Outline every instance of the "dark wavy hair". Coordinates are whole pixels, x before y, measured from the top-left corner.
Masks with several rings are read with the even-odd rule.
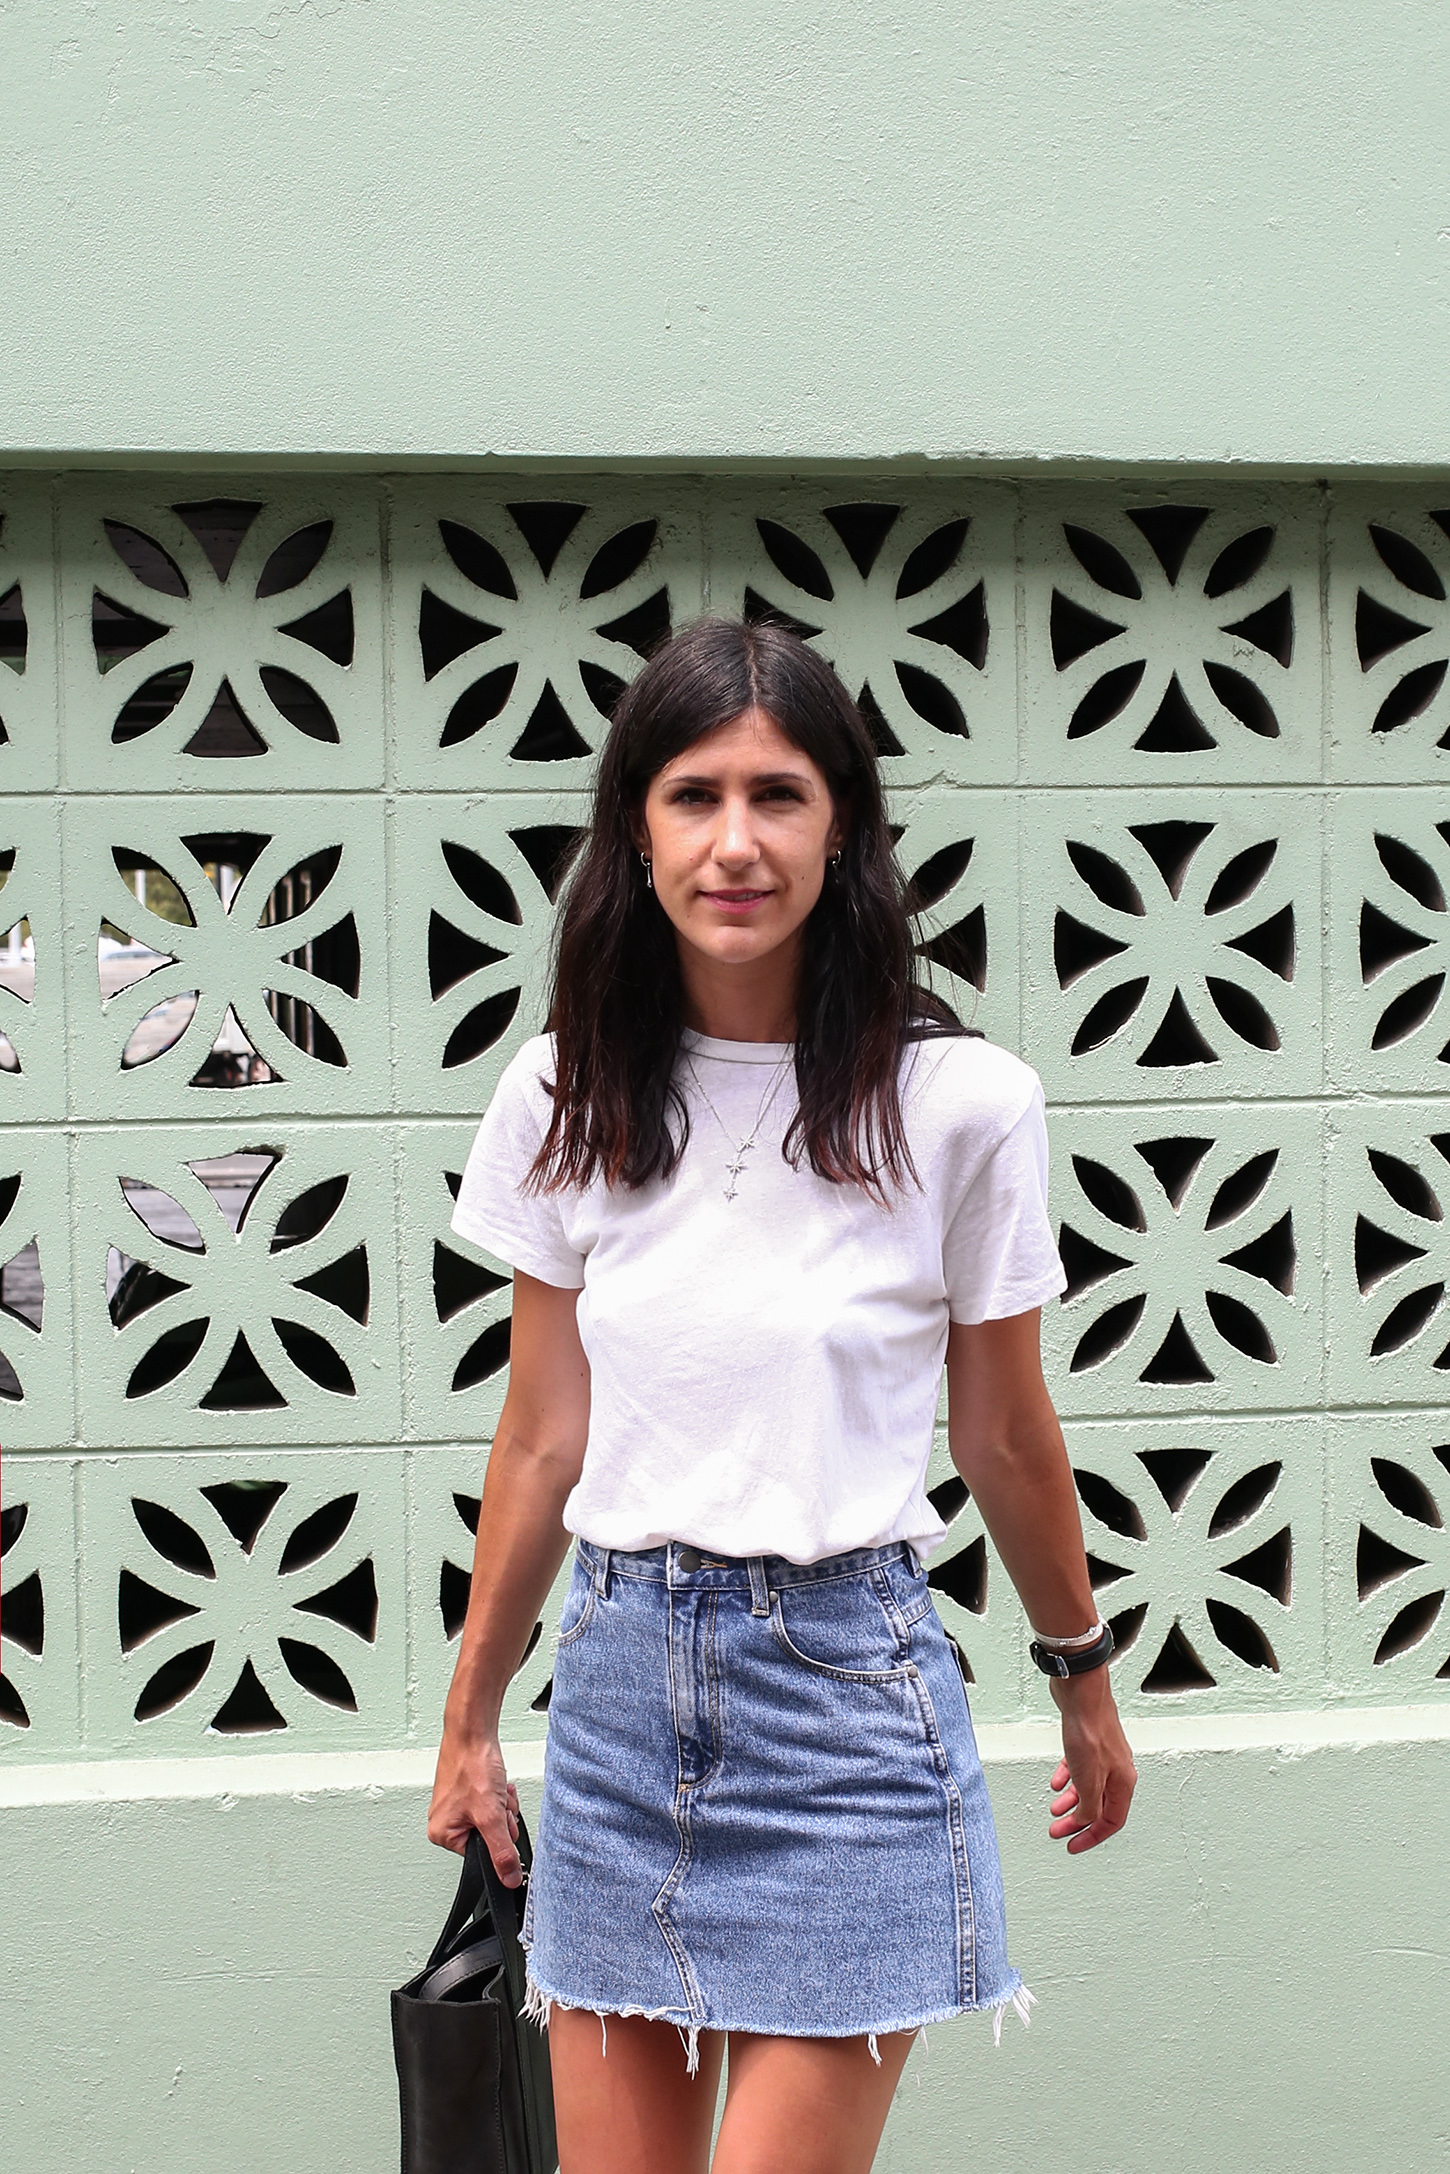
[[[617,704],[597,775],[592,817],[557,925],[549,1025],[557,1043],[552,1118],[530,1180],[545,1191],[602,1178],[632,1188],[673,1173],[688,1139],[689,1113],[673,1078],[682,1024],[683,993],[674,927],[645,881],[635,840],[646,789],[662,769],[703,737],[757,707],[823,772],[846,829],[839,858],[805,924],[794,1046],[799,1108],[785,1136],[784,1154],[833,1182],[858,1184],[878,1197],[915,1174],[904,1129],[898,1077],[903,1046],[924,1033],[963,1031],[946,1005],[916,981],[907,903],[886,812],[874,745],[860,711],[828,663],[795,634],[777,626],[707,617],[689,626],[651,657]]]

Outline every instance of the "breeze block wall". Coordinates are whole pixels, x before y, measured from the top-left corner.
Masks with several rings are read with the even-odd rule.
[[[3,1750],[12,1759],[213,1748],[384,1747],[433,1738],[461,1611],[483,1459],[508,1360],[505,1272],[447,1232],[451,1193],[499,1068],[537,1023],[560,857],[580,821],[608,707],[653,642],[704,608],[784,618],[830,657],[867,710],[882,749],[928,970],[966,1016],[1040,1069],[1052,1114],[1055,1214],[1071,1288],[1045,1321],[1053,1390],[1069,1432],[1102,1605],[1118,1629],[1126,1704],[1155,1711],[1439,1698],[1450,1675],[1447,963],[1450,509],[1411,491],[954,485],[747,487],[612,482],[207,479],[17,480],[0,531],[2,902],[0,1413],[6,1440]],[[936,1499],[954,1518],[932,1581],[972,1664],[983,1719],[1026,1710],[1020,1612],[946,1463]],[[541,1634],[510,1701],[515,1735],[544,1731],[550,1642]]]
[[[452,1191],[498,1071],[540,1020],[550,922],[612,701],[656,641],[704,609],[783,619],[829,656],[869,715],[888,777],[925,971],[971,1021],[1038,1067],[1050,1106],[1055,1224],[1071,1284],[1044,1338],[1129,1728],[1176,1760],[1215,1715],[1224,1746],[1383,1706],[1385,1737],[1411,1736],[1450,1683],[1450,1001],[1450,488],[1251,484],[1205,473],[1164,482],[633,477],[575,471],[549,476],[17,475],[0,486],[0,1421],[5,1447],[0,1758],[20,1767],[37,1828],[86,1797],[90,1772],[115,1772],[157,1834],[208,1759],[253,1759],[268,1824],[228,1844],[265,1885],[306,1821],[298,1798],[341,1752],[365,1788],[408,1746],[414,1855],[508,1352],[507,1270],[448,1233]],[[932,1482],[951,1529],[931,1580],[974,1673],[973,1714],[1051,1766],[1020,1608],[940,1444]],[[285,2003],[255,2078],[276,2164],[385,2166],[391,2153],[381,1990],[366,1994],[364,2128],[330,2141],[274,2078],[292,2055]],[[509,1697],[503,1733],[530,1774],[546,1730],[555,1595]],[[893,2115],[897,2167],[956,2165],[960,2131],[923,2122]],[[1202,1784],[1259,1834],[1275,1790],[1220,1761]],[[1172,1886],[1138,1938],[1167,1970],[1185,1934]],[[1156,2165],[1153,2123],[1086,2164],[1095,2174]],[[146,2134],[171,2058],[152,2089],[123,2076],[106,2101]],[[1421,2100],[1398,2164],[1433,2163]],[[195,2165],[190,2127],[151,2165]],[[1145,1849],[1175,1849],[1145,1809]]]

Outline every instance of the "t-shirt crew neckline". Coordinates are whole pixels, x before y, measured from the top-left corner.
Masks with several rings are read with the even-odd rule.
[[[710,1037],[689,1029],[682,1029],[680,1037],[680,1048],[691,1056],[746,1065],[775,1066],[794,1054],[794,1043],[747,1042]]]

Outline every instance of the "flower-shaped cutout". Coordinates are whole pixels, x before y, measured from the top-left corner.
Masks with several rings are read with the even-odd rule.
[[[1065,1073],[1088,1075],[1110,1065],[1138,1095],[1213,1080],[1216,1067],[1239,1074],[1294,1060],[1318,1067],[1310,1020],[1304,1018],[1303,1053],[1296,1038],[1306,1003],[1296,984],[1300,970],[1296,889],[1307,882],[1317,903],[1315,871],[1267,825],[1255,826],[1238,812],[1218,820],[1185,810],[1170,817],[1109,824],[1100,802],[1069,816],[1069,832],[1044,841],[1053,871],[1052,973],[1061,1004],[1045,1030],[1066,1044],[1060,1059]],[[1029,900],[1029,919],[1047,941],[1042,905]]]
[[[1450,1006],[1445,1001],[1446,963],[1450,950],[1450,821],[1415,823],[1412,838],[1402,834],[1410,827],[1404,810],[1396,827],[1374,827],[1371,852],[1361,856],[1362,890],[1358,919],[1358,970],[1369,1008],[1367,1019],[1369,1050],[1385,1053],[1385,1063],[1450,1065]]]
[[[970,1022],[988,985],[989,941],[986,900],[975,836],[949,838],[916,864],[906,882],[905,897],[912,921],[919,980],[947,1003],[964,1023]],[[912,849],[908,865],[927,840],[909,827],[903,843]]]
[[[391,936],[401,955],[412,960],[428,994],[399,1047],[401,1086],[408,1108],[451,1108],[476,1114],[486,1105],[493,1080],[522,1042],[540,1028],[556,907],[586,812],[583,795],[549,793],[526,805],[494,796],[480,802],[412,796],[397,812],[397,863],[409,871]]]
[[[1445,1606],[1450,1584],[1450,1444],[1410,1450],[1396,1439],[1369,1457],[1371,1484],[1365,1491],[1358,1528],[1355,1562],[1359,1636],[1370,1650],[1372,1667],[1388,1684],[1402,1686],[1409,1680],[1450,1682],[1450,1613]]]
[[[416,648],[405,667],[410,743],[402,758],[411,775],[530,785],[585,782],[617,699],[646,656],[670,634],[673,613],[668,525],[655,514],[569,500],[471,501],[442,517],[425,490],[411,533],[404,610],[416,612]],[[413,728],[428,735],[426,745],[412,745]]]
[[[454,1515],[449,1527],[449,1538],[440,1567],[436,1599],[444,1636],[451,1645],[460,1635],[471,1588],[471,1567],[481,1507],[481,1496],[456,1489],[450,1496]],[[545,1716],[551,1700],[554,1641],[548,1628],[557,1622],[573,1564],[567,1559],[541,1617],[534,1623],[505,1695],[507,1714]]]
[[[1280,1652],[1292,1605],[1293,1531],[1285,1508],[1282,1458],[1214,1452],[1196,1445],[1155,1447],[1114,1464],[1114,1477],[1081,1455],[1075,1466],[1090,1571],[1100,1611],[1112,1625],[1118,1653],[1115,1670],[1149,1696],[1245,1686],[1247,1670],[1280,1674]]]
[[[1299,591],[1318,579],[1312,528],[1287,506],[1235,497],[1218,506],[1172,502],[1121,504],[1084,501],[1080,509],[1033,514],[1029,564],[1029,658],[1034,684],[1028,729],[1043,776],[1099,777],[1116,765],[1122,777],[1221,773],[1227,761],[1275,777],[1298,768],[1317,774],[1317,746],[1299,726],[1318,690],[1312,657],[1298,658]]]
[[[105,1084],[110,1109],[118,1072],[131,1106],[164,1111],[189,1090],[265,1090],[266,1101],[322,1109],[376,1090],[387,1069],[387,1051],[361,1025],[366,998],[361,922],[372,927],[380,842],[359,825],[342,838],[305,814],[287,823],[288,837],[230,828],[165,833],[143,808],[132,819],[129,835],[114,837],[114,813],[108,815],[100,850],[112,865],[96,877],[96,971],[115,1070]]]
[[[26,669],[29,635],[23,591],[15,570],[0,555],[0,665],[17,679],[23,677]],[[0,747],[8,744],[11,737],[4,720],[4,710],[10,689],[4,676],[0,676]],[[0,554],[5,544],[5,517],[0,513]]]
[[[0,1636],[6,1649],[0,1669],[0,1724],[29,1730],[32,1717],[24,1694],[43,1657],[45,1648],[45,1569],[34,1541],[35,1528],[27,1500],[10,1500],[0,1511]]]
[[[169,1189],[152,1179],[122,1176],[116,1188],[125,1216],[112,1249],[109,1312],[118,1349],[124,1354],[125,1399],[133,1403],[158,1398],[211,1414],[261,1413],[356,1396],[358,1375],[367,1363],[366,1333],[371,1302],[366,1209],[350,1203],[348,1173],[289,1188],[284,1152],[252,1149],[181,1165]]]
[[[509,1363],[511,1278],[499,1266],[489,1266],[475,1248],[451,1236],[434,1238],[432,1270],[432,1301],[438,1327],[447,1344],[451,1393],[456,1394],[490,1382],[499,1382]],[[449,1205],[457,1198],[462,1173],[452,1170],[441,1173],[441,1189]]]
[[[994,648],[984,560],[992,548],[978,530],[996,534],[990,519],[944,505],[882,501],[821,505],[794,499],[769,516],[758,514],[732,537],[730,583],[738,586],[738,605],[746,619],[788,626],[827,656],[860,705],[891,779],[947,773],[991,774],[999,752],[980,745],[990,726],[985,695]]]
[[[354,1491],[336,1493],[274,1477],[235,1476],[198,1487],[173,1488],[168,1502],[138,1492],[131,1497],[116,1588],[116,1629],[134,1720],[141,1725],[169,1716],[223,1736],[265,1734],[315,1719],[318,1707],[346,1715],[359,1712],[356,1678],[378,1636],[379,1601],[374,1562]]]
[[[24,1403],[27,1382],[38,1364],[45,1305],[45,1283],[41,1264],[38,1227],[29,1227],[29,1192],[22,1172],[0,1173],[0,1399],[13,1404]]]
[[[22,484],[12,477],[0,500],[0,790],[33,792],[55,787],[60,772],[54,662],[55,618],[51,494],[50,483]]]
[[[1078,1144],[1058,1156],[1059,1246],[1069,1282],[1059,1310],[1048,1319],[1063,1371],[1062,1395],[1077,1410],[1113,1408],[1115,1398],[1179,1409],[1202,1403],[1291,1400],[1312,1360],[1301,1301],[1296,1294],[1298,1263],[1294,1195],[1312,1166],[1316,1133],[1300,1139],[1292,1120],[1286,1121],[1279,1146],[1253,1147],[1206,1112],[1196,1112],[1172,1132],[1153,1137],[1140,1116],[1127,1145],[1120,1126],[1077,1124]]]
[[[62,1118],[66,1104],[66,1025],[61,953],[61,854],[57,801],[49,795],[13,796],[6,805],[0,840],[0,1112],[10,1124]]]
[[[341,738],[337,716],[354,702],[354,567],[337,541],[335,520],[314,515],[288,527],[285,509],[250,500],[217,499],[151,507],[131,520],[102,517],[96,541],[91,606],[91,635],[113,746],[142,742],[167,759],[243,759],[292,750],[299,740],[336,749]]]
[[[517,829],[509,834],[514,885],[497,864],[457,840],[441,840],[441,852],[452,886],[447,906],[454,919],[435,908],[430,915],[428,934],[428,989],[445,1027],[441,1059],[444,1071],[469,1063],[499,1043],[518,1011],[523,984],[517,952],[526,917],[517,890],[537,917],[541,890],[551,907],[561,885],[569,857],[580,834],[567,826],[548,825]],[[533,882],[518,884],[519,862],[524,863]]]
[[[416,1674],[414,1725],[420,1741],[436,1741],[470,1591],[486,1457],[485,1450],[421,1446],[410,1458],[409,1551],[415,1570],[410,1592],[412,1664]],[[564,1558],[535,1624],[529,1629],[504,1695],[500,1729],[504,1741],[539,1741],[546,1733],[557,1630],[573,1568],[572,1553]]]
[[[930,1505],[947,1525],[947,1534],[932,1557],[928,1578],[937,1608],[954,1641],[965,1682],[975,1684],[978,1672],[972,1662],[981,1624],[988,1611],[990,1578],[1002,1576],[978,1508],[964,1481],[954,1471],[928,1490]]]
[[[1407,1363],[1426,1361],[1442,1375],[1450,1372],[1450,1348],[1444,1302],[1450,1270],[1450,1250],[1446,1236],[1446,1208],[1450,1201],[1450,1131],[1436,1131],[1424,1139],[1397,1142],[1404,1152],[1362,1143],[1353,1239],[1354,1278],[1359,1292],[1361,1334],[1367,1333],[1371,1377],[1378,1361],[1387,1371],[1401,1372]]]
[[[1374,706],[1369,730],[1374,736],[1403,735],[1428,748],[1450,749],[1450,717],[1441,698],[1450,661],[1450,508],[1367,522],[1367,532],[1374,556],[1366,562],[1354,602],[1354,643],[1365,694]]]
[[[16,1042],[25,1038],[19,1023],[34,999],[36,969],[34,937],[21,898],[22,885],[10,886],[16,863],[16,849],[0,847],[0,1018],[15,1031],[9,1033],[0,1025],[0,1070],[19,1075],[23,1068]],[[10,889],[9,899],[2,895]]]

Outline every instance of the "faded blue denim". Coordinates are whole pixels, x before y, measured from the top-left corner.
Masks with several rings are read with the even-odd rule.
[[[669,2020],[687,2034],[692,2061],[699,2029],[837,2037],[894,2032],[978,2009],[1026,2008],[1031,1998],[1007,1960],[1002,1884],[992,1817],[960,1673],[913,1552],[901,1543],[799,1566],[779,1558],[723,1559],[674,1544],[641,1552],[606,1551],[581,1541],[562,1616],[550,1711],[543,1803],[524,1928],[535,2013],[552,2005]]]

